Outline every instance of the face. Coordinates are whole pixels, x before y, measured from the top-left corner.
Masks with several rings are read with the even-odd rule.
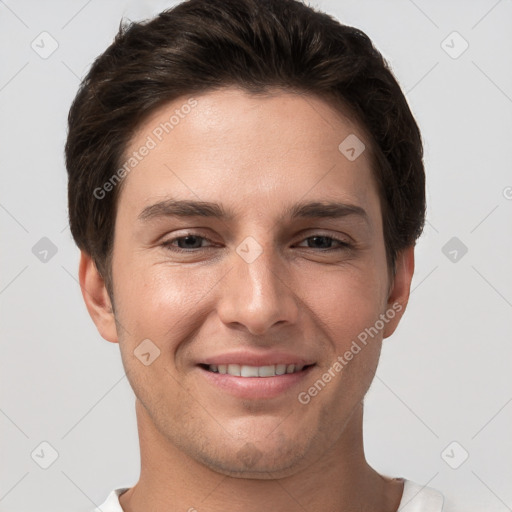
[[[341,144],[349,135],[365,142],[364,132],[319,98],[279,92],[261,97],[230,88],[179,100],[159,109],[140,127],[129,145],[127,156],[137,151],[141,159],[126,176],[118,202],[112,263],[113,290],[117,331],[109,330],[106,321],[95,321],[106,339],[118,341],[128,377],[147,417],[170,444],[214,470],[226,474],[266,478],[270,475],[289,474],[307,467],[335,444],[366,393],[377,366],[382,339],[393,332],[405,307],[404,287],[395,283],[410,282],[411,268],[403,275],[400,264],[394,282],[388,272],[379,197],[369,161],[369,145],[357,158]]]

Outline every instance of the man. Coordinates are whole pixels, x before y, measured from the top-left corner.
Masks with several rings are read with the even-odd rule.
[[[444,511],[442,494],[404,479],[379,475],[365,460],[362,435],[363,401],[377,368],[382,341],[394,332],[406,308],[414,266],[414,245],[424,226],[425,183],[420,132],[394,76],[366,35],[294,0],[189,0],[147,22],[122,26],[113,44],[95,61],[70,110],[66,158],[69,180],[70,227],[81,252],[79,277],[86,306],[102,337],[119,345],[126,374],[135,393],[141,455],[141,479],[130,489],[115,489],[100,508],[103,512],[218,511]]]

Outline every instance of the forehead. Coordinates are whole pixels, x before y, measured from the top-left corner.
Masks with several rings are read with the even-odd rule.
[[[356,134],[361,139],[367,138],[361,126],[348,115],[348,108],[339,102],[335,103],[306,93],[295,93],[279,89],[271,89],[264,93],[252,93],[236,87],[226,87],[221,89],[207,92],[197,95],[183,96],[161,106],[144,120],[135,131],[128,149],[132,148],[138,141],[149,135],[159,144],[172,144],[174,139],[183,142],[186,137],[193,146],[200,139],[205,146],[214,142],[211,135],[215,135],[217,141],[232,145],[242,143],[247,146],[263,145],[269,149],[276,147],[287,149],[299,149],[297,143],[306,143],[309,148],[324,149],[330,151],[337,149],[339,144],[347,135]]]
[[[139,126],[127,148],[124,160],[135,159],[137,164],[127,172],[120,203],[139,211],[157,198],[170,195],[203,200],[224,200],[231,203],[234,210],[240,210],[250,203],[252,208],[259,204],[263,211],[269,204],[279,204],[285,197],[346,199],[365,207],[376,190],[371,168],[369,147],[363,130],[354,122],[322,99],[309,95],[278,91],[263,95],[252,94],[235,88],[227,88],[194,96],[182,97],[163,106],[154,112]]]

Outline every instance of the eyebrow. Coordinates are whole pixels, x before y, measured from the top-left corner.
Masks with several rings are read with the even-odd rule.
[[[231,220],[236,216],[235,212],[225,209],[222,205],[213,202],[167,199],[145,207],[138,216],[138,219],[145,222],[160,217],[209,217],[224,220]],[[369,225],[369,218],[367,212],[360,206],[333,201],[311,202],[301,202],[291,206],[284,211],[284,217],[291,220],[309,218],[328,218],[335,219],[350,216],[355,216],[359,217]]]

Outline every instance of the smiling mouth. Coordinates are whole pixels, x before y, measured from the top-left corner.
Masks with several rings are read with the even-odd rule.
[[[298,373],[303,371],[315,365],[281,364],[261,366],[254,366],[235,364],[224,364],[214,365],[200,364],[199,366],[208,371],[213,373],[226,374],[239,377],[261,377],[259,378],[282,376],[280,375]]]

